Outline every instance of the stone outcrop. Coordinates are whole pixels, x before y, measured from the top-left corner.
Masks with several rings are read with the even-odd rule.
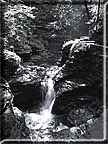
[[[37,109],[41,105],[43,98],[44,92],[42,87],[41,84],[42,77],[44,77],[45,72],[45,68],[43,67],[35,66],[31,66],[29,65],[24,67],[22,64],[21,59],[15,52],[12,52],[8,50],[4,50],[3,56],[4,64],[4,75],[5,79],[9,81],[9,84],[13,93],[15,97],[14,98],[14,105],[21,109],[22,110],[26,110],[28,108],[35,106],[34,110],[35,109]],[[26,99],[25,97],[26,95]]]
[[[61,70],[55,78],[55,88],[57,97],[54,104],[52,111],[55,114],[59,115],[63,115],[64,113],[65,117],[63,119],[63,123],[68,123],[70,127],[74,125],[75,125],[75,120],[77,124],[80,123],[85,123],[84,121],[88,120],[91,116],[94,117],[98,117],[101,113],[102,112],[101,108],[103,97],[102,87],[103,83],[103,59],[102,55],[103,51],[103,47],[101,45],[97,45],[94,41],[89,41],[89,37],[83,37],[83,38],[70,41],[64,44],[62,49],[63,53],[63,55],[59,65],[62,67]],[[86,111],[85,115],[83,115],[83,111]],[[80,118],[79,119],[80,116],[85,118],[84,119]],[[79,111],[77,114],[77,110]],[[82,120],[79,122],[77,121]]]
[[[85,37],[83,38],[70,41],[63,45],[62,52],[63,50],[63,55],[61,61],[60,60],[60,65],[62,68],[60,72],[58,74],[55,79],[57,84],[65,81],[66,80],[70,81],[74,83],[78,83],[81,86],[88,86],[92,87],[93,86],[98,87],[102,87],[103,77],[103,56],[102,58],[103,50],[103,46],[95,43],[94,41],[89,41],[89,37]]]
[[[2,63],[4,63],[2,70],[3,68],[3,78],[4,76],[7,80],[11,80],[10,79],[15,73],[21,62],[21,58],[17,55],[15,55],[17,54],[8,50],[4,49],[3,51],[2,58],[3,56],[2,61]]]
[[[44,94],[43,87],[42,89],[41,83],[41,79],[39,75],[40,72],[41,74],[41,70],[38,71],[36,67],[34,68],[24,68],[23,70],[19,68],[19,69],[16,75],[12,80],[11,78],[10,85],[12,89],[12,91],[15,96],[14,100],[14,104],[22,110],[24,111],[29,110],[32,108],[33,111],[33,109],[35,110],[39,108],[42,102],[42,101]]]
[[[9,86],[8,82],[7,82],[3,79],[1,79],[0,88],[1,91],[0,92],[1,93],[0,98],[1,116],[1,124],[2,122],[1,129],[1,139],[8,138],[14,139],[15,138],[21,139],[22,138],[29,138],[29,131],[25,124],[25,121],[23,112],[22,112],[17,108],[13,106],[13,97],[14,97]]]

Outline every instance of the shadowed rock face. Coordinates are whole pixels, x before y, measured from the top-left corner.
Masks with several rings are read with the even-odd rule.
[[[96,85],[96,87],[102,87],[103,77],[103,56],[102,58],[103,51],[103,47],[98,44],[95,44],[95,42],[87,40],[86,41],[86,37],[84,41],[84,39],[79,39],[72,41],[70,41],[70,43],[63,47],[63,54],[62,58],[60,62],[60,65],[64,67],[60,70],[62,70],[62,77],[58,78],[58,80],[56,81],[60,82],[66,80],[74,81],[75,82],[81,84],[85,84],[85,86],[87,85],[91,86]],[[66,66],[63,66],[64,64]],[[67,54],[67,58],[66,56]]]
[[[40,84],[37,86],[36,87],[36,83],[29,84],[28,82],[28,84],[15,81],[17,82],[13,83],[10,84],[14,95],[15,96],[14,101],[14,105],[18,107],[19,108],[24,111],[28,110],[32,110],[37,111],[40,107],[43,101],[44,96],[43,92],[44,93],[42,88]]]
[[[44,76],[45,70],[43,67],[37,67],[39,66],[31,67],[25,67],[21,65],[21,58],[13,52],[6,50],[5,49],[3,55],[5,67],[4,68],[4,77],[9,81],[10,85],[11,88],[14,96],[15,96],[14,101],[14,105],[21,109],[22,110],[27,110],[27,108],[31,108],[31,107],[35,106],[34,109],[35,109],[39,108],[42,102],[43,98],[43,93],[44,95],[43,89],[41,85],[41,77]]]
[[[0,97],[0,101],[1,115],[1,124],[2,122],[1,129],[1,139],[8,138],[13,138],[11,139],[17,138],[21,138],[28,137],[29,135],[29,131],[26,126],[24,121],[24,117],[23,113],[18,109],[19,108],[13,107],[13,95],[10,88],[8,83],[3,79],[1,79],[0,88],[1,91],[0,92],[1,93]]]
[[[14,97],[11,92],[8,82],[7,83],[4,79],[0,78],[0,89],[1,87],[0,92],[0,102],[1,113],[2,115],[3,111],[4,113],[7,108],[12,106],[13,98]]]
[[[63,55],[60,64],[63,67],[59,73],[56,80],[55,87],[56,95],[57,97],[54,104],[52,111],[54,114],[61,115],[65,115],[65,118],[63,118],[63,122],[69,124],[69,126],[75,125],[75,120],[80,119],[80,120],[83,118],[79,118],[82,114],[85,120],[86,119],[91,115],[95,117],[99,116],[102,111],[100,109],[101,104],[102,106],[103,96],[103,92],[102,88],[103,82],[103,72],[102,68],[103,62],[102,56],[103,48],[93,44],[94,42],[93,43],[87,40],[89,42],[85,42],[84,38],[83,40],[79,39],[80,40],[71,41],[67,45],[63,47]],[[87,115],[83,115],[81,111],[79,114],[76,113],[77,109],[82,109],[88,113]],[[78,115],[78,118],[75,118],[74,115]]]

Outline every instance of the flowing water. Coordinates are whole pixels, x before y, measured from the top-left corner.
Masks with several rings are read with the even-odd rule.
[[[58,128],[56,127],[55,126],[55,119],[54,121],[55,116],[51,113],[54,102],[56,97],[55,96],[54,83],[53,78],[58,71],[53,71],[50,69],[51,70],[47,71],[45,78],[41,84],[44,89],[48,88],[47,89],[47,93],[46,91],[45,99],[44,99],[42,107],[40,108],[40,112],[38,113],[26,113],[25,116],[25,122],[30,131],[31,135],[30,133],[31,140],[49,140],[51,139],[51,135],[50,131],[57,131],[58,131]],[[66,128],[68,127],[61,125],[63,126],[58,126],[62,128],[60,129]],[[55,130],[54,130],[54,126],[55,128]]]
[[[41,65],[50,66],[52,67],[45,71],[47,71],[44,79],[41,83],[41,85],[46,92],[44,96],[42,106],[40,107],[40,111],[37,113],[26,113],[25,116],[25,123],[28,128],[29,128],[31,140],[35,141],[39,141],[43,140],[46,141],[62,139],[72,139],[80,137],[82,134],[86,133],[86,128],[83,124],[78,127],[78,126],[69,127],[61,122],[60,117],[58,119],[56,115],[52,114],[52,109],[56,98],[56,94],[54,88],[54,81],[53,79],[56,75],[62,68],[55,67],[51,66],[53,65],[58,62],[58,61],[62,55],[62,46],[64,42],[77,38],[84,35],[88,35],[88,27],[85,23],[89,20],[85,14],[85,7],[80,5],[64,5],[60,4],[54,5],[50,4],[48,5],[35,5],[36,10],[35,10],[34,14],[36,17],[31,23],[29,27],[33,26],[32,27],[33,31],[30,33],[33,33],[26,38],[31,47],[32,53],[32,54],[29,59],[24,56],[23,57],[23,61],[28,64],[28,62],[32,63],[34,65]],[[85,109],[81,109],[77,107],[76,112],[75,110],[76,115],[79,115],[78,111],[80,111],[86,115],[86,111]],[[92,118],[87,121],[89,127],[93,122],[93,119]],[[18,50],[20,49],[19,47]],[[80,129],[80,134],[79,132]]]
[[[52,107],[54,103],[55,99],[55,95],[54,86],[52,78],[49,77],[47,83],[48,90],[45,97],[45,101],[43,106],[43,110],[48,110],[49,113],[51,113]]]
[[[46,75],[44,79],[41,83],[41,87],[42,86],[44,90],[47,89],[44,100],[43,101],[42,107],[41,107],[39,112],[37,113],[26,113],[25,116],[25,122],[27,127],[29,128],[30,132],[30,137],[32,141],[43,141],[60,140],[58,139],[63,140],[65,139],[69,140],[80,137],[82,135],[85,133],[86,133],[86,128],[85,124],[80,125],[79,127],[77,126],[72,127],[70,128],[66,125],[63,124],[60,120],[60,118],[57,119],[57,116],[51,113],[52,112],[52,108],[54,104],[56,97],[55,91],[54,88],[54,79],[53,81],[54,76],[58,73],[61,68],[57,69],[57,67],[51,67],[48,71],[47,69]],[[87,125],[90,126],[94,121],[92,118],[87,121]],[[54,68],[56,69],[54,72]],[[80,130],[80,134],[79,132]]]
[[[46,68],[46,74],[44,79],[41,83],[41,85],[46,92],[44,96],[42,106],[40,107],[40,111],[37,113],[26,113],[25,116],[25,122],[30,131],[30,136],[31,140],[38,141],[42,140],[46,141],[46,140],[67,139],[72,139],[78,137],[78,136],[83,134],[86,128],[83,126],[81,127],[82,131],[78,134],[79,129],[78,127],[74,127],[70,128],[66,125],[63,124],[60,120],[60,118],[57,119],[57,116],[52,114],[51,112],[56,98],[56,96],[54,88],[54,81],[53,79],[56,75],[61,69],[53,66],[58,61],[62,55],[61,49],[64,42],[67,41],[77,38],[78,38],[83,35],[88,35],[88,26],[84,23],[88,20],[86,15],[85,14],[85,8],[84,6],[76,5],[75,6],[71,5],[62,5],[56,4],[58,5],[38,5],[40,6],[35,5],[35,6],[37,10],[35,14],[36,14],[36,19],[33,23],[34,27],[33,33],[31,37],[31,41],[30,42],[36,45],[32,47],[33,51],[33,54],[30,59],[29,62],[31,62],[35,65],[40,65],[51,66],[50,68]],[[40,18],[37,20],[38,16]],[[83,16],[84,14],[84,17],[80,17]],[[44,27],[45,29],[42,28]]]
[[[33,113],[25,114],[25,121],[28,128],[32,131],[31,135],[31,139],[38,140],[42,139],[47,140],[49,140],[48,135],[46,134],[48,134],[50,129],[54,127],[54,120],[53,122],[54,115],[51,113],[52,109],[55,99],[54,82],[52,78],[52,74],[48,72],[47,71],[47,76],[46,76],[44,81],[40,84],[45,88],[47,87],[47,92],[45,98],[45,102],[44,100],[42,108],[40,108],[40,112],[38,113]]]

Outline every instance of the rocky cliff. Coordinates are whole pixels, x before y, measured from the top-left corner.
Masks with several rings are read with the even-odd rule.
[[[55,88],[57,97],[53,107],[52,111],[54,114],[61,115],[65,114],[64,120],[63,121],[69,124],[69,126],[75,125],[75,120],[77,124],[82,123],[91,117],[96,117],[100,115],[102,111],[101,107],[103,103],[103,59],[102,55],[103,51],[103,47],[95,42],[88,39],[90,38],[86,37],[83,37],[83,38],[72,40],[64,44],[62,50],[63,54],[62,58],[60,62],[60,66],[63,68],[61,70],[55,78],[56,79]]]
[[[1,80],[0,87],[0,91],[1,89],[0,94],[1,92],[0,98],[0,102],[1,112],[0,110],[1,116],[1,139],[8,138],[14,139],[15,138],[19,138],[17,139],[28,137],[29,139],[29,131],[25,124],[24,116],[23,112],[21,112],[18,108],[14,107],[13,103],[13,99],[14,97],[9,86],[8,82],[2,78]]]

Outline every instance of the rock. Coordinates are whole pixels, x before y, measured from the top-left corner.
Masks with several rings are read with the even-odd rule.
[[[65,115],[65,117],[62,122],[70,127],[75,125],[75,121],[79,126],[82,122],[83,123],[89,119],[89,116],[97,117],[102,113],[102,109],[100,108],[103,103],[103,85],[103,70],[102,72],[103,66],[103,60],[102,56],[103,48],[95,43],[94,41],[89,41],[89,37],[83,37],[80,39],[72,40],[68,42],[63,45],[63,55],[60,64],[61,69],[54,79],[55,79],[55,87],[56,95],[57,97],[53,106],[52,113],[56,114],[57,115]],[[84,116],[81,111],[81,114],[76,114],[77,109],[86,110],[86,111]]]
[[[92,119],[88,121],[88,123],[91,123],[89,124],[93,126],[89,126],[87,129],[89,133],[89,137],[91,138],[98,139],[103,139],[103,130],[104,132],[103,127],[103,118],[101,117],[97,119],[95,120],[97,121],[93,122]],[[85,133],[79,138],[84,139],[88,139],[88,137],[87,133]],[[98,131],[97,129],[98,127]]]
[[[5,65],[4,70],[4,77],[8,80],[12,91],[15,97],[14,100],[14,105],[22,110],[26,111],[27,109],[25,108],[29,108],[29,109],[34,107],[35,110],[39,108],[41,105],[43,101],[45,93],[42,86],[41,85],[42,78],[44,78],[45,73],[45,69],[44,67],[34,66],[28,66],[30,65],[23,67],[25,66],[21,65],[21,58],[13,52],[6,50],[4,50],[4,61]],[[26,99],[25,97],[26,95]]]
[[[14,83],[10,83],[11,88],[15,97],[14,100],[14,105],[21,109],[23,111],[28,111],[32,110],[33,111],[34,109],[35,113],[40,108],[44,98],[44,91],[41,85],[41,83],[38,83],[38,86],[37,83],[34,81],[33,80],[31,84],[31,82],[27,82],[27,81],[23,83],[21,82],[15,81]]]
[[[0,83],[1,91],[0,101],[1,107],[1,117],[0,115],[2,125],[1,126],[1,131],[2,131],[1,135],[1,139],[11,138],[12,139],[16,138],[18,139],[25,138],[29,138],[29,131],[25,124],[25,122],[23,112],[22,112],[17,108],[13,107],[13,95],[10,88],[8,83],[3,79],[1,79],[1,85]]]
[[[83,81],[80,81],[80,84],[79,82],[78,84],[73,78],[73,82],[70,78],[70,80],[66,80],[59,82],[55,85],[56,95],[56,97],[60,97],[58,96],[62,94],[62,93],[70,91],[76,88],[79,88],[85,86],[87,85],[83,82],[83,83],[81,83]]]
[[[21,62],[21,58],[17,55],[15,55],[17,54],[8,50],[4,49],[3,54],[3,63],[4,61],[3,69],[4,73],[3,71],[3,75],[7,80],[11,80],[10,79],[14,74],[15,76],[15,72],[17,71],[17,69],[19,66]]]
[[[17,55],[15,55],[17,54],[8,50],[4,49],[3,53],[4,55],[4,62],[5,60],[10,63],[14,66],[19,66],[21,62],[21,58]]]
[[[19,47],[16,51],[17,54],[22,58],[24,62],[29,60],[32,54],[32,49],[30,45],[26,44],[24,45],[22,45],[24,46],[20,48],[20,45]]]
[[[19,107],[20,109],[24,111],[32,109],[33,110],[34,108],[35,112],[41,105],[43,101],[44,97],[45,93],[44,95],[44,90],[41,84],[41,80],[42,81],[40,76],[43,76],[44,74],[44,69],[37,67],[29,67],[29,66],[25,68],[23,66],[23,69],[20,67],[16,73],[16,74],[12,80],[11,78],[10,84],[12,91],[14,95],[15,96],[14,101],[15,106]]]
[[[10,88],[8,82],[7,82],[2,78],[0,78],[0,83],[1,81],[0,85],[1,89],[0,90],[1,95],[0,96],[0,103],[1,113],[4,113],[6,110],[7,109],[11,107],[12,105],[13,97],[14,97],[10,90]]]
[[[69,41],[64,44],[62,49],[63,53],[63,54],[62,58],[60,62],[60,66],[62,67],[57,76],[56,74],[55,80],[57,85],[55,87],[57,88],[58,83],[65,83],[66,80],[70,81],[71,83],[73,82],[83,86],[83,85],[88,86],[93,86],[98,89],[94,89],[97,90],[98,90],[100,87],[102,91],[103,79],[103,57],[102,59],[103,48],[101,45],[97,44],[93,41],[89,41],[89,38],[87,37],[82,37],[82,38]],[[59,85],[63,86],[62,84]]]
[[[91,87],[79,87],[77,88],[72,89],[74,90],[64,91],[62,94],[62,91],[60,96],[60,93],[58,97],[57,97],[53,106],[52,113],[57,115],[61,117],[61,120],[63,124],[69,126],[67,127],[79,126],[86,123],[88,119],[100,117],[100,116],[102,112],[104,110],[99,107],[102,105],[96,97],[97,95],[98,94],[94,95],[92,93],[92,89],[89,88]],[[63,117],[60,116],[64,115],[63,116]]]
[[[88,38],[84,38],[82,39],[77,39],[74,41],[70,41],[70,43],[69,43],[63,47],[63,56],[60,63],[61,65],[65,64],[65,65],[62,70],[63,76],[64,77],[69,78],[67,79],[73,78],[80,79],[84,80],[90,85],[94,84],[95,82],[99,82],[99,84],[101,84],[103,79],[102,80],[103,74],[102,75],[103,64],[103,60],[102,55],[103,51],[103,47],[102,47],[98,45],[94,43],[96,42],[85,40]]]
[[[97,109],[97,106],[102,104],[102,100],[101,103],[98,98],[97,100],[97,95],[101,97],[101,94],[99,90],[98,93],[93,93],[92,88],[93,87],[76,87],[78,88],[73,88],[73,90],[66,89],[66,92],[65,90],[57,91],[57,96],[59,97],[57,97],[53,106],[52,112],[56,114],[60,114],[67,113],[68,111],[73,109],[75,104],[76,109],[77,108],[76,104],[78,103],[79,108],[82,105],[86,105],[87,101],[89,105],[89,101],[91,105],[92,104],[94,100],[94,107],[95,109],[95,105]],[[96,101],[96,104],[95,103]]]

